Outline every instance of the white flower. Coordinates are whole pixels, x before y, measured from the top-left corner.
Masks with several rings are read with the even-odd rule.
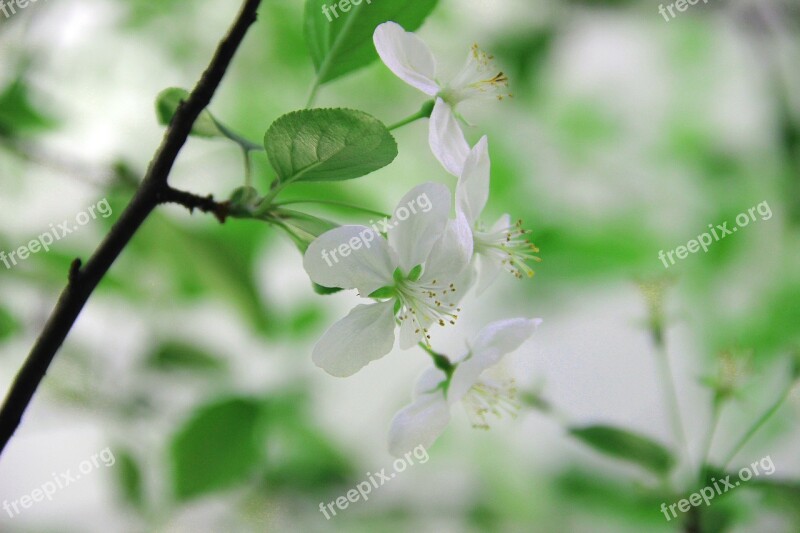
[[[323,286],[358,290],[360,296],[379,301],[355,307],[344,319],[331,326],[315,346],[312,356],[314,363],[336,377],[350,376],[372,361],[389,353],[394,345],[396,324],[400,324],[400,348],[406,349],[429,339],[428,328],[435,323],[442,325],[455,322],[457,315],[458,288],[452,283],[469,263],[472,256],[472,237],[469,225],[463,216],[449,221],[452,197],[449,190],[442,184],[426,183],[413,189],[401,200],[395,215],[387,224],[387,239],[366,226],[343,226],[327,232],[311,243],[304,256],[304,268],[313,281]],[[419,198],[427,198],[427,211],[417,207],[414,214],[409,209]],[[402,211],[408,216],[397,218]]]
[[[466,64],[458,75],[446,85],[436,81],[436,62],[429,48],[415,33],[405,31],[398,23],[387,22],[376,27],[373,39],[378,53],[385,64],[396,75],[410,85],[435,98],[436,102],[431,116],[429,142],[434,155],[449,172],[456,176],[460,176],[469,147],[457,119],[456,106],[463,101],[489,98],[502,100],[507,95],[508,79],[502,72],[498,73],[492,63],[493,57],[480,50],[476,44],[472,47]]]
[[[515,318],[494,322],[483,328],[476,336],[467,354],[458,362],[449,381],[442,370],[432,368],[422,374],[415,386],[413,402],[397,413],[392,422],[389,434],[389,450],[397,457],[419,445],[429,448],[449,424],[451,406],[459,402],[463,405],[474,427],[484,429],[489,427],[488,414],[500,418],[504,413],[514,417],[519,407],[515,382],[508,374],[503,364],[503,357],[519,348],[533,333],[540,323],[540,319]]]
[[[487,136],[484,136],[468,154],[456,188],[456,210],[466,218],[473,230],[475,256],[480,263],[480,277],[476,290],[479,295],[494,281],[502,269],[520,278],[524,276],[533,277],[534,271],[526,262],[540,260],[535,254],[540,250],[525,237],[531,232],[522,228],[522,220],[512,225],[510,215],[506,214],[500,217],[496,223],[487,229],[479,218],[488,200],[490,184],[490,161]]]

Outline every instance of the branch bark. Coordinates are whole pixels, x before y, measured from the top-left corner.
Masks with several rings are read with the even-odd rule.
[[[0,411],[0,455],[18,427],[25,412],[56,354],[62,345],[90,296],[134,235],[156,206],[165,201],[181,203],[191,209],[224,205],[172,189],[168,184],[168,177],[180,151],[185,143],[198,116],[209,104],[250,26],[255,22],[261,0],[246,0],[228,33],[220,43],[208,67],[186,101],[181,104],[171,122],[142,182],[130,203],[85,266],[78,259],[73,263],[69,276],[69,280],[44,328],[11,386]]]

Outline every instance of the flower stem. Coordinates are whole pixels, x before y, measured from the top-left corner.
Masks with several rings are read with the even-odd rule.
[[[665,396],[665,401],[669,414],[673,431],[679,443],[683,448],[686,454],[687,460],[690,459],[688,442],[681,417],[677,391],[673,374],[664,337],[663,324],[661,320],[655,320],[652,325],[652,334],[657,354],[656,358],[659,365],[659,374],[662,382],[662,386]]]
[[[698,482],[702,484],[705,473],[705,467],[709,460],[709,457],[715,434],[718,426],[722,408],[724,404],[724,400],[719,394],[715,394],[712,404],[712,410],[710,426],[702,449],[700,457],[701,459],[698,470]]]
[[[305,108],[308,109],[313,106],[317,96],[320,85],[319,81],[319,77],[317,77],[314,82],[309,92]]]
[[[392,131],[420,119],[424,118],[428,118],[431,116],[435,102],[432,100],[427,102],[426,102],[418,112],[406,118],[395,124],[388,127],[389,130]]]
[[[214,118],[214,123],[223,135],[228,139],[240,145],[244,151],[265,151],[265,147],[260,144],[255,143],[238,134]]]
[[[250,151],[246,148],[242,147],[243,155],[244,159],[245,175],[245,187],[252,187],[253,183],[252,174],[252,164],[250,158]]]
[[[741,438],[727,456],[722,465],[723,471],[746,444],[766,423],[781,407],[788,397],[796,381],[792,380],[785,389],[781,395],[755,422]]]
[[[445,356],[434,351],[428,346],[422,342],[418,345],[432,357],[435,366],[446,374],[448,380],[451,378],[456,366]]]
[[[313,200],[309,199],[307,200],[295,200],[282,202],[273,204],[274,207],[277,207],[296,204],[304,204],[306,203],[311,204],[328,205],[348,208],[360,211],[366,213],[386,218],[390,218],[390,215],[385,213],[367,208],[358,206],[344,202],[321,200]]]

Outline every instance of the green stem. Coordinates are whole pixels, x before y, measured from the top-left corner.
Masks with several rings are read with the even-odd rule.
[[[265,151],[264,146],[253,142],[241,136],[220,122],[215,119],[213,119],[216,126],[225,137],[241,146],[243,150],[250,151]]]
[[[390,218],[390,215],[385,213],[367,208],[354,205],[344,202],[321,200],[293,200],[273,204],[274,207],[278,207],[297,204],[315,204],[336,206],[349,208],[385,218]]]
[[[319,80],[319,76],[317,76],[310,90],[305,108],[308,109],[313,106],[317,96],[320,85]]]
[[[425,103],[420,110],[416,113],[404,119],[399,122],[388,127],[389,130],[392,131],[420,119],[425,118],[429,118],[433,110],[434,104],[435,103],[432,99],[431,101]]]
[[[656,347],[657,357],[662,385],[665,396],[665,401],[669,414],[673,431],[686,454],[687,460],[690,459],[688,442],[681,417],[677,391],[664,337],[663,326],[659,323],[653,324],[653,337]]]
[[[708,462],[713,440],[718,426],[722,408],[724,404],[724,401],[719,394],[715,394],[712,405],[712,411],[710,427],[703,446],[701,450],[701,460],[698,471],[698,482],[702,484],[705,471],[705,466]]]
[[[434,351],[424,343],[420,341],[419,346],[432,357],[435,366],[446,374],[448,381],[451,377],[456,367],[447,357]]]
[[[250,158],[250,150],[243,147],[242,148],[244,160],[245,174],[245,187],[252,187],[253,183],[252,174],[252,164]]]
[[[796,381],[792,380],[780,396],[756,421],[737,443],[728,455],[722,465],[723,471],[746,444],[766,423],[781,407],[788,397]]]

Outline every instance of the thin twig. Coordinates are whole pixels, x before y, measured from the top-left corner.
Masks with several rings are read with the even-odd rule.
[[[0,454],[19,425],[23,415],[54,358],[70,331],[90,296],[139,228],[169,190],[168,177],[180,151],[185,143],[198,116],[209,104],[250,26],[254,23],[261,0],[245,0],[236,20],[226,36],[220,43],[211,62],[187,100],[180,105],[170,124],[142,182],[132,200],[88,262],[83,267],[79,259],[74,262],[69,275],[69,281],[45,326],[13,383],[0,411]]]

